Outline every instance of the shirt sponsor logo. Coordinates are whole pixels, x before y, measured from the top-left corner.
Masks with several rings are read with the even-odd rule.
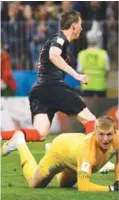
[[[64,44],[64,40],[62,38],[58,38],[57,40],[57,44],[58,43],[62,46]]]
[[[81,171],[88,172],[90,167],[90,163],[86,162],[83,162],[81,166]]]

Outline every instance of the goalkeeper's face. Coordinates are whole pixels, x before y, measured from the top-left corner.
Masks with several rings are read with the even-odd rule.
[[[114,133],[115,135],[115,130],[114,129],[107,132],[104,131],[104,132],[97,129],[96,132],[96,141],[99,147],[104,151],[108,150],[113,141]]]

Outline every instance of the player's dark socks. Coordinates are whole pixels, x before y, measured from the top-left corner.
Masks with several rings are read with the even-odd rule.
[[[84,125],[86,133],[87,134],[94,131],[95,129],[95,121],[93,120],[94,121],[89,121],[86,123]]]
[[[5,131],[1,131],[1,135],[3,140],[7,140],[11,139],[11,138],[15,132],[19,130],[20,131],[22,131],[24,133],[26,141],[28,142],[31,141],[41,141],[42,139],[40,135],[37,130],[33,129],[17,129],[17,130]]]

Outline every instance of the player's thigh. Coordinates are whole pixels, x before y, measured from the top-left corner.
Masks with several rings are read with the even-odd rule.
[[[33,125],[36,130],[41,134],[39,135],[47,136],[47,135],[49,132],[50,127],[55,113],[55,111],[50,109],[51,110],[46,111],[46,113],[40,113],[36,114],[33,118]]]
[[[51,175],[55,176],[54,175],[62,170],[63,166],[59,156],[58,155],[55,151],[54,147],[52,145],[49,150],[47,151],[49,152],[46,152],[45,156],[41,159],[38,165],[39,169],[39,170],[44,177],[46,177]]]
[[[47,185],[57,173],[61,171],[62,167],[60,163],[60,161],[56,154],[52,152],[52,146],[50,149],[40,161],[38,165],[38,167],[31,181],[30,182],[29,186],[33,188],[38,187],[46,187]]]
[[[40,114],[36,114],[33,119],[33,125],[35,129],[41,133],[48,132],[50,127],[50,122],[48,116],[48,114],[46,113],[38,113]]]
[[[85,122],[90,121],[96,120],[96,118],[94,114],[92,113],[91,112],[87,107],[85,108],[80,112],[76,115],[77,119],[83,123],[87,123]]]
[[[66,167],[63,171],[58,174],[57,175],[57,179],[61,187],[72,187],[77,181],[77,175],[75,171],[71,169],[67,168]]]

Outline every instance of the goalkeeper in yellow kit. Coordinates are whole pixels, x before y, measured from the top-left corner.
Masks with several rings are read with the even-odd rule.
[[[17,131],[10,141],[4,144],[1,150],[3,156],[4,156],[16,149],[19,151],[21,161],[21,165],[23,169],[23,173],[28,184],[32,188],[42,188],[46,187],[56,174],[58,180],[61,187],[72,187],[76,183],[77,183],[79,191],[115,191],[119,190],[119,158],[118,154],[119,150],[119,131],[117,131],[115,127],[115,123],[110,117],[104,116],[97,119],[95,126],[95,132],[91,133],[87,135],[76,133],[68,133],[60,135],[54,139],[50,148],[43,158],[41,160],[38,165],[32,155],[25,141],[24,135],[21,131]],[[90,181],[91,174],[99,170],[113,155],[116,155],[115,170],[115,183],[111,186],[105,186],[92,183]]]

